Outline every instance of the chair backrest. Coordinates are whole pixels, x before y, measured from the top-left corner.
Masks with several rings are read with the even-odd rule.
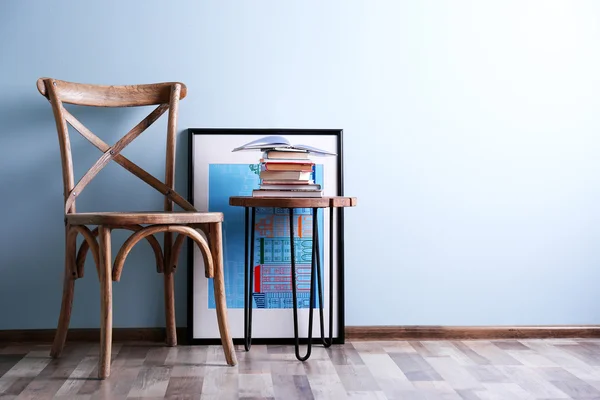
[[[97,175],[100,170],[112,160],[116,162],[161,193],[165,196],[165,211],[172,211],[174,202],[187,211],[195,211],[194,207],[174,190],[175,167],[174,167],[177,121],[179,100],[186,96],[187,90],[184,84],[177,82],[123,86],[109,86],[73,83],[49,78],[40,78],[37,82],[38,91],[48,99],[52,106],[58,134],[61,154],[65,207],[65,214],[76,213],[75,200],[89,182]],[[72,115],[63,105],[65,103],[85,106],[104,107],[128,107],[158,105],[151,113],[112,146],[101,140]],[[161,181],[144,170],[119,153],[167,110],[168,116],[165,182]],[[104,154],[96,162],[75,185],[74,180],[72,158],[67,123],[69,124]]]

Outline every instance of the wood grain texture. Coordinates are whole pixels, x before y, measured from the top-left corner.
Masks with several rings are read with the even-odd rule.
[[[164,292],[165,315],[166,331],[166,345],[172,347],[177,345],[176,323],[175,308],[174,276],[174,271],[165,270],[163,274]]]
[[[122,270],[127,256],[137,242],[144,239],[146,236],[153,235],[160,232],[169,232],[183,234],[191,238],[198,246],[204,258],[205,263],[209,265],[212,269],[213,260],[209,245],[204,237],[199,232],[192,228],[187,226],[171,225],[150,225],[132,234],[124,243],[116,256],[112,273],[112,280],[119,281],[121,276]]]
[[[202,391],[202,400],[209,399],[219,400],[222,399],[239,399],[239,368],[224,368],[225,362],[224,354],[220,346],[208,346],[207,350]]]
[[[174,190],[175,174],[176,139],[177,123],[181,85],[176,84],[171,87],[170,104],[167,127],[167,134],[166,153],[165,184],[172,190]],[[169,198],[165,198],[164,207],[164,211],[173,211],[173,206],[172,202]]]
[[[100,226],[98,235],[100,252],[100,264],[99,268],[100,274],[100,301],[101,305],[100,322],[101,329],[100,352],[100,359],[98,369],[98,377],[105,380],[110,374],[111,353],[112,339],[112,261],[111,248],[111,235],[110,228]]]
[[[70,228],[83,236],[84,239],[77,253],[75,261],[76,269],[78,278],[84,278],[84,270],[85,258],[88,249],[91,249],[98,276],[99,278],[99,248],[96,240],[97,230],[95,235],[88,227],[81,225],[77,225]]]
[[[43,344],[52,343],[56,333],[56,329],[32,329],[28,330],[0,330],[0,348],[5,344],[12,343],[35,344]],[[164,342],[166,333],[164,328],[113,328],[113,337],[114,341],[125,342]],[[82,328],[73,328],[68,330],[68,336],[69,342],[97,342],[100,335],[100,329],[96,328],[80,329]],[[178,341],[185,343],[188,334],[186,328],[180,326],[177,330]]]
[[[343,207],[353,207],[357,206],[357,198],[355,197],[331,197],[330,207],[338,208]]]
[[[214,280],[213,278],[214,294],[219,330],[224,353],[227,364],[233,366],[237,364],[237,361],[229,328],[225,291],[223,254],[222,249],[222,223],[220,222],[210,227],[210,240],[211,253],[214,261],[212,271],[214,271]],[[207,274],[210,272],[207,269]]]
[[[77,256],[77,269],[83,271],[86,255],[91,243],[96,246],[96,252],[97,250],[97,245],[96,238],[98,234],[98,227],[90,231],[85,225],[75,225],[74,228],[88,231],[86,239],[80,246]],[[164,262],[162,249],[156,238],[152,235],[145,236],[145,238],[153,249],[155,256],[157,272],[162,273],[164,269]],[[123,229],[136,232],[144,228],[140,225],[132,224],[130,225],[111,225],[111,229]],[[95,255],[96,265],[100,265],[99,264]]]
[[[93,344],[68,344],[61,359],[47,358],[47,345],[31,344],[7,344],[0,350],[0,398],[5,399],[163,399],[350,399],[455,399],[462,400],[505,399],[600,399],[600,377],[597,365],[586,363],[598,357],[600,339],[577,339],[472,340],[458,341],[387,341],[351,342],[329,348],[315,347],[315,357],[303,363],[295,360],[293,346],[254,345],[249,353],[237,348],[239,366],[227,369],[221,346],[181,346],[177,348],[166,348],[157,344],[132,343],[114,346],[111,378],[102,381],[97,379],[97,346]],[[489,364],[470,362],[469,351],[481,352],[480,357],[489,356]],[[529,362],[514,364],[513,357],[518,354]]]
[[[172,232],[166,231],[164,234],[164,262],[167,267],[164,271],[164,292],[165,314],[167,338],[167,346],[175,346],[177,343],[176,330],[174,292],[174,270],[172,261],[173,239]],[[176,135],[179,104],[181,85],[175,83],[171,88],[169,113],[168,117],[167,130],[165,181],[170,190],[174,191],[175,173]],[[165,195],[164,200],[164,208],[165,212],[173,212],[173,201]]]
[[[186,235],[178,234],[176,238],[173,243],[170,260],[168,267],[170,271],[175,271],[177,267],[180,252],[183,245],[185,241]]]
[[[72,307],[74,296],[74,284],[78,274],[74,271],[75,265],[76,237],[77,231],[72,229],[68,224],[65,228],[65,267],[63,281],[63,291],[57,329],[50,355],[55,358],[59,357],[63,349],[65,343],[71,316]]]
[[[130,398],[164,398],[168,387],[171,369],[165,366],[143,366],[140,371],[127,397]]]
[[[66,379],[71,375],[87,352],[85,348],[69,348],[64,353],[60,360],[50,361],[26,386],[20,393],[18,398],[25,400],[36,400],[53,399],[55,395],[61,387]]]
[[[43,85],[48,85],[47,96],[51,104],[55,120],[58,135],[61,158],[62,173],[63,179],[63,193],[65,201],[66,201],[74,186],[74,177],[70,142],[67,125],[64,116],[62,102],[59,98],[56,92],[56,87],[50,79],[44,81],[38,80],[38,88],[41,81]],[[75,212],[75,204],[73,204],[71,209],[68,209],[67,212]]]
[[[177,82],[169,82],[152,84],[130,85],[123,86],[83,84],[64,81],[48,78],[40,78],[37,82],[37,87],[40,93],[48,98],[49,94],[49,85],[54,85],[56,91],[62,100],[66,103],[88,106],[109,107],[122,107],[155,105],[157,104],[168,103],[171,95],[171,88],[175,85],[180,85],[180,98],[183,99],[187,94],[187,88],[183,83]]]
[[[497,335],[497,327],[491,327],[492,331],[488,333],[481,333],[479,337],[457,338],[451,329],[444,330],[445,336],[438,340],[449,340],[452,345],[457,347],[477,364],[485,364],[490,362],[473,352],[461,340],[524,339],[538,339],[542,338],[559,340],[565,338],[564,340],[590,338],[600,338],[600,326],[582,326],[572,330],[561,330],[554,326],[540,326],[530,330],[525,330],[518,327],[506,327],[510,332],[519,331],[519,337],[511,337],[507,334]],[[345,331],[346,338],[354,342],[356,347],[360,347],[362,342],[381,340],[390,341],[383,344],[394,343],[393,349],[387,349],[383,346],[383,351],[398,351],[399,347],[407,347],[401,352],[416,352],[411,343],[416,344],[421,342],[407,342],[417,340],[432,340],[436,338],[423,338],[424,334],[417,332],[410,335],[403,332],[403,337],[395,338],[392,333],[386,332],[386,336],[378,339],[372,331],[381,329],[381,327],[361,327],[361,332],[354,331],[356,327],[348,326]],[[44,343],[51,342],[56,331],[52,329],[34,329],[30,330],[0,330],[0,349],[3,343],[13,342],[22,343],[30,342],[35,343]],[[164,341],[165,328],[114,328],[115,340],[124,341],[154,341],[159,342]],[[98,329],[70,329],[69,334],[69,341],[96,341],[99,334]],[[177,334],[180,342],[187,336],[187,328],[180,327]],[[344,357],[352,359],[354,355],[349,355],[341,351],[336,357]],[[477,328],[477,332],[481,332],[483,328]],[[368,334],[364,334],[364,329],[368,330]],[[461,331],[469,327],[461,327]]]
[[[178,234],[174,242],[171,252],[171,261],[170,265],[171,271],[175,271],[177,267],[178,262],[182,247],[185,241],[186,235],[182,234]],[[197,230],[201,234],[205,235],[207,237],[209,236],[210,226],[214,224],[189,224],[189,226]],[[208,260],[204,259],[205,270],[205,274],[207,278],[212,278],[214,275],[214,271],[209,270],[210,264]],[[207,256],[203,253],[202,253],[203,257]]]
[[[143,120],[139,123],[107,150],[83,176],[73,188],[68,195],[65,206],[65,214],[68,214],[72,204],[75,202],[76,197],[80,195],[83,190],[91,181],[108,163],[136,138],[140,135],[168,109],[169,105],[160,105]]]
[[[479,327],[455,326],[349,326],[345,328],[346,337],[350,340],[384,340],[407,339],[425,340],[430,339],[460,340],[465,339],[500,339],[505,338],[509,339],[532,338],[600,338],[600,326],[594,325],[584,325],[582,326],[484,326]]]
[[[357,205],[357,199],[353,197],[332,197],[310,198],[281,198],[258,197],[244,196],[231,196],[228,203],[232,206],[251,207],[269,207],[292,208],[317,208],[340,207],[352,207]]]
[[[120,154],[114,156],[113,160],[137,177],[152,187],[187,211],[197,211],[191,204],[180,195],[161,181],[122,155]],[[101,151],[106,153],[111,147],[95,135],[63,107],[62,112],[67,122],[78,132],[91,143]]]
[[[218,212],[125,212],[99,212],[97,213],[84,213],[70,214],[66,215],[67,221],[74,225],[100,225],[121,226],[129,224],[135,225],[144,224],[188,224],[221,222],[223,219],[223,214]]]

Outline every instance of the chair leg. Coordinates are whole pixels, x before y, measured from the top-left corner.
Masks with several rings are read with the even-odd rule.
[[[227,363],[232,366],[236,365],[237,361],[235,351],[229,330],[228,323],[227,310],[224,280],[224,271],[222,247],[222,223],[211,224],[210,231],[210,248],[214,262],[214,277],[213,281],[214,287],[214,293],[216,305],[216,311],[221,339]]]
[[[51,357],[56,358],[60,357],[65,343],[71,316],[72,307],[74,295],[74,284],[76,278],[74,264],[76,253],[76,235],[69,232],[70,229],[67,225],[65,232],[65,267],[63,285],[63,290],[61,307],[58,324],[50,354]]]
[[[111,232],[109,227],[99,226],[98,233],[99,242],[100,264],[99,268],[100,276],[101,315],[101,332],[100,355],[98,370],[98,377],[105,380],[110,374],[111,353],[112,343],[112,266],[111,243]]]
[[[164,295],[165,305],[166,327],[166,345],[172,347],[177,345],[176,323],[175,314],[174,287],[174,274],[169,265],[166,264],[164,274]]]
[[[175,310],[174,295],[174,273],[172,263],[173,240],[171,232],[166,231],[164,234],[164,268],[163,272],[164,278],[164,298],[165,308],[166,330],[166,342],[167,346],[173,347],[177,345]]]

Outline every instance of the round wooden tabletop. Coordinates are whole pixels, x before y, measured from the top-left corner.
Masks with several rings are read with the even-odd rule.
[[[229,204],[232,206],[251,207],[265,207],[288,208],[317,208],[340,207],[354,207],[357,203],[357,199],[354,197],[325,197],[309,198],[287,197],[262,197],[240,196],[234,196],[229,198]]]

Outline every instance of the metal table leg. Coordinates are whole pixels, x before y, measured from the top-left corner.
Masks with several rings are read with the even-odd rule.
[[[244,346],[246,351],[250,350],[252,343],[252,305],[253,301],[252,297],[253,287],[253,277],[254,273],[253,269],[254,257],[255,212],[255,208],[251,206],[251,222],[249,227],[248,219],[249,213],[248,207],[245,207],[245,233],[244,237],[245,241],[245,248],[244,295]],[[248,260],[248,246],[250,246],[250,257]],[[250,243],[248,240],[248,231],[250,229]]]
[[[290,217],[290,240],[292,275],[292,295],[294,311],[294,334],[296,358],[301,361],[306,361],[310,356],[312,349],[312,337],[313,311],[315,307],[315,277],[318,276],[320,281],[320,268],[319,239],[318,209],[313,207],[313,231],[312,248],[310,278],[310,295],[308,315],[308,342],[305,356],[300,356],[300,345],[298,335],[298,307],[296,291],[296,267],[294,245],[294,213],[292,208],[289,209]],[[323,303],[320,299],[319,310],[321,326],[321,340],[325,345],[325,340],[323,336]],[[320,292],[319,297],[323,297]]]
[[[333,343],[332,336],[333,338],[333,318],[334,290],[333,292],[334,284],[333,276],[334,268],[334,215],[337,210],[333,207],[330,208],[329,231],[329,298],[330,309],[329,318],[329,342],[327,343],[323,340],[325,347],[330,347]],[[338,263],[340,262],[338,259]]]
[[[291,255],[290,253],[292,288],[293,310],[294,328],[295,350],[296,358],[301,361],[305,361],[310,357],[312,348],[312,328],[313,322],[314,296],[314,286],[316,263],[314,255],[315,251],[315,241],[313,238],[313,245],[312,249],[313,253],[313,257],[311,257],[311,277],[310,286],[309,309],[308,340],[306,356],[300,356],[299,347],[297,299],[296,276],[294,237],[294,223],[293,208],[289,208],[290,241]],[[315,226],[317,219],[313,217],[313,229]]]
[[[294,209],[289,207],[290,245],[290,256],[294,328],[295,352],[296,358],[301,361],[305,361],[311,356],[312,346],[313,313],[315,306],[315,277],[318,283],[317,291],[319,300],[320,334],[324,347],[330,347],[332,344],[333,328],[333,252],[330,250],[329,265],[329,336],[326,340],[324,333],[323,296],[318,225],[318,208],[313,208],[313,232],[311,262],[310,295],[309,300],[309,319],[307,353],[301,357],[299,350],[298,315],[294,234]],[[256,211],[254,207],[245,207],[245,248],[244,313],[244,344],[246,352],[250,350],[252,343],[252,330],[253,276],[255,225],[255,215]],[[333,249],[333,224],[334,208],[330,208],[330,248]],[[251,216],[249,225],[249,208],[251,208]]]
[[[333,206],[330,210],[330,247],[329,270],[329,332],[328,339],[325,339],[324,334],[323,300],[320,255],[318,228],[318,224],[313,222],[313,242],[315,251],[313,255],[316,259],[317,267],[318,293],[319,304],[321,341],[326,349],[332,345],[333,328],[332,330],[333,322],[333,213],[334,209]],[[318,215],[318,208],[313,208],[313,218],[316,222]]]

